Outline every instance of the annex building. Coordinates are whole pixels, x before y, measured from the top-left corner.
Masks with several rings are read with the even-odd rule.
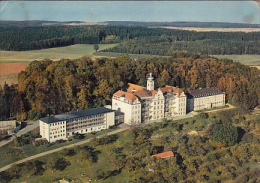
[[[112,101],[112,109],[124,113],[124,123],[131,124],[129,125],[135,124],[139,124],[146,121],[153,120],[161,119],[167,117],[173,117],[177,116],[186,115],[186,96],[183,90],[177,87],[168,86],[162,87],[155,90],[154,87],[154,79],[151,72],[147,80],[147,87],[144,87],[137,85],[129,83],[128,86],[127,91],[120,90],[113,94]]]
[[[115,111],[104,107],[96,108],[75,112],[55,115],[39,119],[40,135],[48,141],[50,142],[54,142],[57,140],[67,140],[67,138],[75,133],[81,133],[79,134],[88,133],[104,130],[102,129],[107,129],[111,126],[115,125]]]
[[[200,110],[213,108],[223,106],[225,105],[225,92],[220,91],[217,87],[209,87],[211,88],[206,88],[194,90],[190,90],[187,95],[188,96],[187,103],[187,110],[190,111],[196,111]]]

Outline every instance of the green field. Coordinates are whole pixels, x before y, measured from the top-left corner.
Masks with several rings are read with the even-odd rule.
[[[246,65],[253,66],[260,66],[260,55],[212,55],[212,56],[220,59],[227,58],[237,62],[239,62]]]
[[[94,53],[92,54],[96,57],[108,57],[115,58],[122,55],[124,55],[127,53],[122,53],[106,52],[96,52],[98,53]],[[158,57],[171,57],[169,56],[162,56],[156,55],[140,54],[126,54],[132,59],[138,59],[136,60],[141,59],[149,58]]]
[[[64,47],[45,49],[40,50],[24,51],[0,51],[0,63],[4,63],[25,62],[30,62],[34,60],[41,60],[47,58],[54,60],[59,60],[63,58],[66,59],[75,59],[85,55],[91,56],[95,51],[93,48],[93,45],[87,44],[78,44],[76,45],[75,45]],[[116,46],[116,44],[99,44],[99,50],[105,49]]]

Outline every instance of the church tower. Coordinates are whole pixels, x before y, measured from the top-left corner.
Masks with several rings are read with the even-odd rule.
[[[154,78],[152,77],[152,73],[150,73],[150,75],[147,81],[147,90],[151,91],[154,90]]]

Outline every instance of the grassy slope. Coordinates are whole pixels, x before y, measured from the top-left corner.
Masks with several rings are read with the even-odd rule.
[[[260,65],[260,55],[211,55],[214,57],[221,59],[225,58],[232,59],[234,61],[240,62],[240,63],[251,66],[255,66]]]
[[[0,167],[2,167],[9,164],[20,160],[30,156],[54,149],[68,145],[76,143],[80,141],[88,139],[107,133],[111,131],[113,131],[113,129],[108,129],[96,133],[95,135],[90,134],[86,134],[84,139],[73,139],[72,141],[68,141],[61,143],[56,143],[47,148],[43,146],[35,147],[31,144],[28,144],[21,147],[15,147],[13,142],[11,142],[1,147],[0,148]]]
[[[83,174],[87,177],[93,177],[93,174],[101,170],[109,170],[113,169],[113,168],[110,162],[111,159],[110,154],[110,149],[113,147],[119,147],[126,143],[125,139],[126,139],[127,132],[122,132],[117,135],[119,136],[118,140],[114,143],[106,145],[98,146],[95,149],[98,156],[98,162],[88,166],[85,162],[79,161],[75,155],[70,157],[65,157],[71,164],[62,171],[55,171],[55,173],[51,173],[48,169],[40,176],[29,176],[25,175],[18,180],[14,179],[10,182],[21,182],[25,181],[36,182],[51,182],[56,181],[65,177],[69,178],[77,182],[86,182],[86,179],[81,175]],[[190,131],[197,131],[201,130],[207,126],[212,121],[210,120],[201,119],[197,117],[192,118],[180,120],[173,122],[174,123],[185,124],[182,133],[184,134]],[[129,172],[125,169],[118,175],[112,176],[104,180],[104,179],[99,180],[96,182],[128,182],[131,176]],[[154,132],[152,136],[154,137],[152,143],[161,143],[159,136],[164,135],[168,135],[176,132],[176,129],[170,126],[169,124],[166,128],[162,128]],[[59,153],[54,153],[40,158],[38,159],[42,161],[46,161],[52,156],[60,156]],[[244,116],[249,119],[252,119],[257,116],[250,114]],[[215,119],[215,113],[210,114],[210,119]],[[252,166],[250,161],[247,166]],[[238,126],[244,126],[241,122]],[[256,167],[256,162],[252,164]],[[165,149],[166,152],[169,149]]]
[[[79,44],[75,45],[64,47],[45,49],[41,50],[25,51],[19,51],[21,52],[15,51],[0,51],[0,63],[4,63],[23,62],[30,62],[34,60],[41,60],[47,58],[54,60],[58,60],[63,58],[74,59],[78,58],[85,55],[91,55],[96,51],[93,49],[93,45],[87,44]],[[100,44],[99,46],[99,50],[105,49],[111,47],[113,47],[117,44]]]

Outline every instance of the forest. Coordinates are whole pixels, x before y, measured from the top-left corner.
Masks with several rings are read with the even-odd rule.
[[[260,54],[260,43],[259,45],[260,36],[260,32],[252,32],[248,33],[242,32],[202,32],[179,30],[174,30],[159,28],[150,28],[134,26],[130,26],[126,27],[122,26],[108,26],[97,25],[93,26],[54,26],[32,27],[0,27],[0,49],[8,51],[16,51],[33,50],[67,46],[77,44],[95,44],[99,43],[103,44],[110,43],[120,43],[117,47],[106,50],[110,52],[129,53],[141,54],[162,55],[174,56],[177,51],[186,51],[194,53],[207,54]]]
[[[226,101],[245,110],[253,109],[260,104],[260,87],[259,70],[227,59],[217,59],[202,55],[182,53],[180,52],[175,57],[167,58],[162,57],[137,60],[131,59],[126,55],[121,56],[114,59],[110,58],[98,58],[94,60],[86,56],[74,60],[64,59],[54,62],[50,60],[35,61],[30,63],[26,70],[21,72],[18,77],[18,86],[14,85],[8,86],[6,83],[0,90],[0,110],[1,120],[14,117],[22,121],[27,119],[34,120],[50,115],[103,106],[111,103],[111,97],[113,93],[120,89],[125,89],[128,82],[140,85],[145,86],[148,73],[152,72],[155,79],[155,87],[160,87],[165,85],[178,86],[186,91],[199,88],[216,86],[221,90],[226,92]]]

